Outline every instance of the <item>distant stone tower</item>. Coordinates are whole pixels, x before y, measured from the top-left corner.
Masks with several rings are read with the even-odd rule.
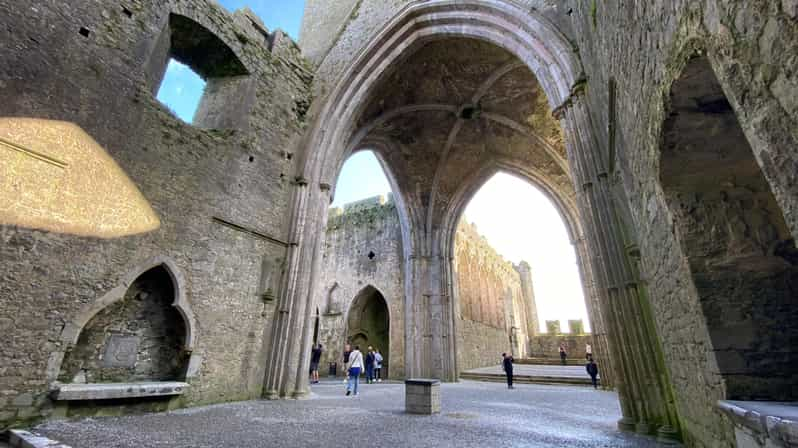
[[[523,296],[526,305],[527,323],[527,333],[530,338],[540,334],[538,315],[533,286],[531,274],[531,266],[525,261],[521,261],[515,268],[520,277]]]

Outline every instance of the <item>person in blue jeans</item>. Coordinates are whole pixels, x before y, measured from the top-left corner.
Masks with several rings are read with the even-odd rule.
[[[367,384],[370,384],[374,382],[374,369],[375,359],[373,347],[369,345],[367,353],[365,357],[365,369]]]
[[[363,356],[359,349],[359,346],[355,346],[354,350],[349,355],[348,371],[349,377],[347,384],[346,395],[348,396],[353,393],[356,397],[358,393],[359,376],[363,370],[364,364]]]

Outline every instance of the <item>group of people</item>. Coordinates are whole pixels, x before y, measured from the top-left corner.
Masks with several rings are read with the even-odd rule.
[[[346,391],[347,396],[351,394],[358,395],[358,388],[360,375],[365,373],[367,384],[382,382],[382,371],[384,358],[379,350],[369,345],[365,356],[360,350],[360,346],[355,346],[353,350],[351,345],[348,342],[345,346],[342,359],[346,375],[345,382],[347,386]],[[319,344],[312,349],[310,368],[311,383],[315,384],[319,383],[319,375],[318,371],[319,365],[323,351],[322,344]]]
[[[343,361],[347,375],[345,380],[346,386],[346,395],[358,395],[358,387],[361,373],[365,372],[367,384],[378,382],[382,382],[382,377],[383,357],[379,350],[369,346],[366,355],[364,356],[357,345],[352,349],[351,345],[347,343],[344,348]]]

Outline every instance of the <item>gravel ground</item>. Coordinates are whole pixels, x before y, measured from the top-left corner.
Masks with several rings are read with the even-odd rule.
[[[215,405],[155,414],[49,422],[37,427],[34,431],[77,448],[137,448],[160,447],[210,448],[229,447],[355,447],[359,448],[382,447],[553,447],[659,447],[652,439],[617,431],[616,424],[621,414],[615,393],[580,387],[534,385],[519,385],[513,391],[498,383],[468,382],[442,385],[442,414],[434,416],[416,416],[403,413],[404,388],[402,384],[362,385],[359,397],[345,397],[343,383],[336,381],[315,385],[310,400],[252,401]]]

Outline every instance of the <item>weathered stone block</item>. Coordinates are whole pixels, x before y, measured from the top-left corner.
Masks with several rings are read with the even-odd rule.
[[[428,379],[410,379],[405,381],[406,391],[405,404],[406,412],[414,414],[432,414],[441,412],[440,383],[438,380]]]

